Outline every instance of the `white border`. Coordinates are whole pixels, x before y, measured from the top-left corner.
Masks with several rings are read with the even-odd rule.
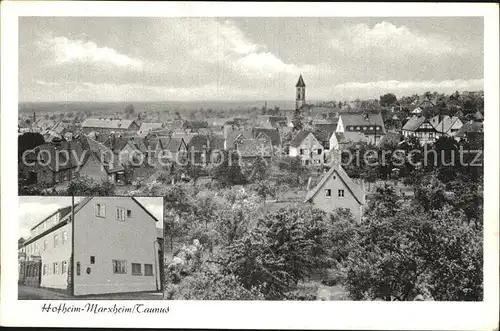
[[[276,328],[325,329],[329,328],[352,329],[368,329],[491,330],[498,327],[499,233],[498,193],[499,109],[499,53],[498,6],[494,4],[379,3],[214,3],[200,2],[196,3],[94,2],[16,2],[2,2],[1,19],[1,161],[1,218],[2,222],[1,241],[2,262],[1,275],[1,325],[6,326],[154,327],[159,328]],[[150,17],[169,16],[246,16],[331,17],[350,16],[354,17],[425,16],[484,16],[485,34],[484,86],[485,90],[485,196],[484,278],[485,284],[484,301],[479,303],[435,302],[236,302],[170,301],[151,301],[150,306],[162,305],[171,307],[167,316],[155,315],[103,315],[71,314],[61,315],[41,313],[42,301],[17,301],[17,222],[18,216],[16,156],[17,146],[16,136],[18,81],[18,16],[146,16]],[[101,304],[126,303],[123,301],[96,301]]]

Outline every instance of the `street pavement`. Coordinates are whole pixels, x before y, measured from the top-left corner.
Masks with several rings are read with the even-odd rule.
[[[62,292],[45,288],[39,288],[24,286],[18,286],[18,300],[163,300],[163,292],[141,292],[119,293],[96,295],[78,296],[74,297]]]

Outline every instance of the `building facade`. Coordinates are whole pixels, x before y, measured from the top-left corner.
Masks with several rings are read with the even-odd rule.
[[[308,165],[320,166],[323,164],[324,158],[324,147],[311,131],[304,130],[297,133],[297,134],[292,140],[290,144],[289,151],[289,156],[294,157],[298,156],[301,158],[303,165],[310,166]]]
[[[338,210],[342,210],[350,212],[354,219],[360,221],[364,212],[365,200],[365,196],[361,187],[353,182],[347,174],[339,164],[334,164],[313,189],[308,192],[304,202],[308,203],[312,203],[315,208],[322,210],[328,213],[334,212]]]
[[[61,208],[31,229],[31,237],[22,244],[19,250],[25,261],[38,260],[41,266],[39,278],[39,286],[49,288],[66,290],[76,296],[96,294],[147,291],[156,291],[161,289],[162,258],[158,255],[164,238],[158,238],[157,224],[158,220],[135,199],[131,197],[87,197],[74,206],[74,222],[72,222],[72,206]],[[72,234],[74,228],[74,242]]]

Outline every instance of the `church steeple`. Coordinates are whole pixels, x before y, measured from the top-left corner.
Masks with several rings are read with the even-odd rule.
[[[302,75],[300,74],[298,81],[296,85],[296,109],[300,109],[304,104],[305,106],[305,88],[306,86],[303,79]]]

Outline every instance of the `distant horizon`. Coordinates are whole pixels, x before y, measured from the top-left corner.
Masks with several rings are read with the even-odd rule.
[[[63,100],[45,101],[41,100],[27,101],[18,101],[18,104],[34,104],[38,103],[51,104],[64,104],[87,103],[122,103],[126,104],[143,103],[219,103],[262,103],[263,106],[266,103],[294,103],[296,100],[286,99],[269,99],[265,100],[255,99],[251,99],[231,100],[227,99],[215,100],[208,99],[206,100],[200,99],[198,100]],[[378,100],[380,96],[379,97],[367,98],[341,99],[336,98],[326,99],[316,99],[306,100],[306,103],[311,104],[319,102],[331,102],[333,101],[352,102],[358,99],[362,101],[369,100]],[[436,91],[425,91],[425,92],[397,95],[396,93],[388,92],[380,95],[383,95],[389,93],[395,94],[398,99],[402,97],[409,97],[415,95],[415,94],[422,95],[426,92],[434,93],[435,92],[439,94],[450,95],[456,91],[448,93]],[[461,93],[467,92],[470,93],[484,92],[484,89],[475,89],[473,90],[455,90]]]
[[[375,99],[386,93],[393,93],[397,96],[434,91],[450,94],[456,90],[475,90],[484,88],[484,21],[482,17],[197,17],[45,17],[19,17],[19,99],[23,102],[133,102],[128,100],[143,100],[147,102],[161,102],[166,99],[172,102],[244,102],[294,100],[296,80],[302,75],[306,86],[306,100],[330,101],[335,100]]]

